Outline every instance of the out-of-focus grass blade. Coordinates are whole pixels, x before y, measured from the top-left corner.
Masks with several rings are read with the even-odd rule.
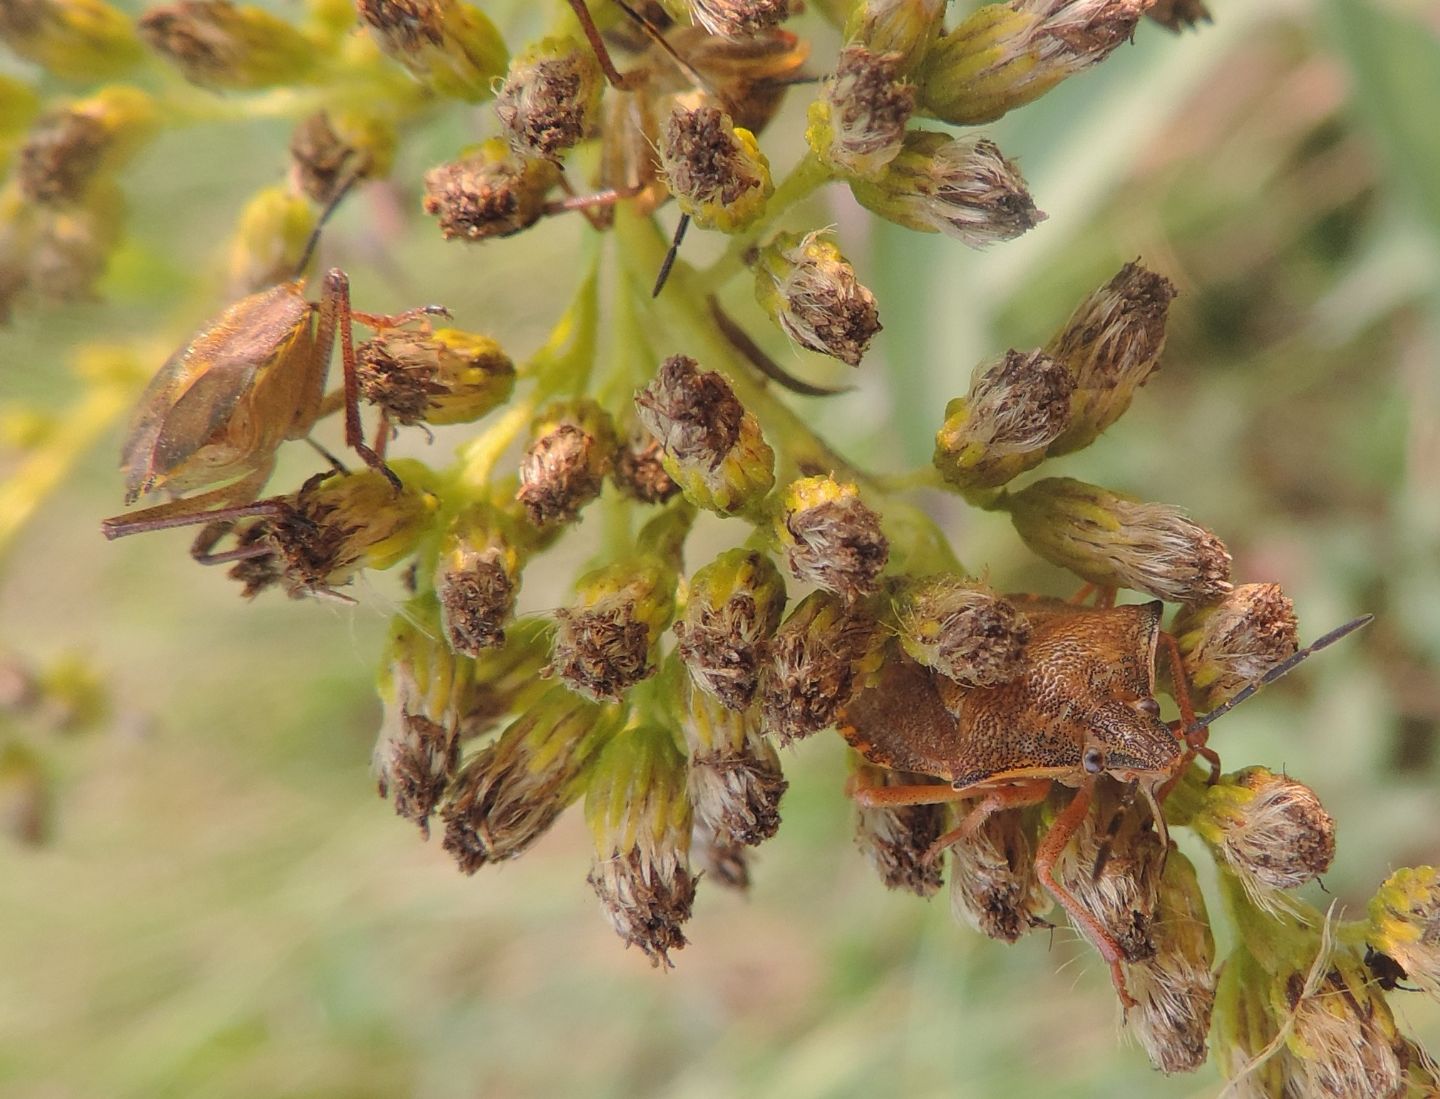
[[[1326,0],[1325,5],[1335,51],[1348,62],[1354,82],[1354,104],[1376,139],[1396,181],[1427,222],[1431,232],[1440,235],[1440,126],[1436,126],[1435,111],[1440,105],[1440,36],[1420,21],[1365,0]]]

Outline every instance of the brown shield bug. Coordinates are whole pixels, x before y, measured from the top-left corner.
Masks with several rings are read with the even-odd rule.
[[[1218,770],[1218,756],[1204,745],[1209,723],[1306,658],[1369,621],[1370,615],[1354,620],[1303,649],[1203,718],[1194,717],[1177,646],[1160,628],[1162,603],[1093,608],[1023,596],[1014,600],[1031,623],[1031,637],[1022,672],[1007,683],[985,688],[962,688],[892,648],[878,676],[848,704],[836,728],[872,764],[941,779],[946,785],[860,786],[850,792],[861,805],[878,808],[978,799],[960,825],[931,846],[929,858],[976,830],[992,813],[1043,801],[1055,783],[1077,789],[1035,851],[1037,877],[1102,954],[1123,1005],[1134,1006],[1124,981],[1121,946],[1054,876],[1052,868],[1089,811],[1098,777],[1104,774],[1135,788],[1147,803],[1163,844],[1169,846],[1160,805],[1170,786],[1201,754]],[[1171,661],[1181,719],[1166,724],[1155,697],[1156,654],[1163,644]]]

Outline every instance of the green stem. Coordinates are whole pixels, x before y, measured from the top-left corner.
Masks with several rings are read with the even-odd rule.
[[[787,210],[834,177],[832,173],[808,150],[805,155],[775,189],[760,219],[744,231],[733,236],[725,254],[703,273],[703,284],[717,291],[747,266],[747,256]]]

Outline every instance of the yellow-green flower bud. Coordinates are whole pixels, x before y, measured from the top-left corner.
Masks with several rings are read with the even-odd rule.
[[[441,94],[475,103],[487,99],[506,70],[508,56],[503,38],[487,16],[465,0],[356,0],[356,10],[383,51],[406,68],[419,82]]]
[[[983,583],[951,574],[904,581],[895,608],[900,644],[913,659],[966,687],[992,687],[1013,679],[1021,670],[1030,634],[1030,624],[1011,602],[1000,597]]]
[[[761,251],[755,264],[757,301],[789,338],[801,346],[856,367],[881,326],[873,293],[859,282],[852,267],[835,245],[822,238],[822,230],[805,234],[781,233]]]
[[[962,489],[997,488],[1045,459],[1048,445],[1065,429],[1070,417],[1073,378],[1064,366],[1040,350],[1027,353],[1011,350],[998,360],[976,366],[967,396],[953,399],[945,408],[945,420],[937,433],[933,462],[946,481]]]
[[[1276,583],[1240,585],[1218,602],[1182,607],[1170,630],[1177,641],[1188,677],[1192,699],[1200,710],[1217,707],[1295,653],[1298,648],[1298,626],[1292,602]]]
[[[1285,904],[1276,891],[1297,888],[1327,871],[1335,852],[1335,824],[1312,789],[1295,780],[1262,767],[1251,767],[1224,777],[1206,790],[1204,803],[1191,821],[1191,827],[1214,848],[1256,905],[1273,911]]]
[[[1016,809],[992,813],[978,829],[951,845],[950,903],[955,917],[990,938],[1012,944],[1034,928],[1048,926],[1043,917],[1052,907],[1051,899],[1040,883],[1033,863],[1036,844],[1034,815]]]
[[[434,582],[446,638],[454,652],[477,657],[483,649],[501,646],[505,640],[504,625],[512,614],[520,583],[522,558],[515,544],[508,517],[487,503],[475,503],[453,516],[441,538]]]
[[[532,440],[520,463],[520,484],[516,499],[523,505],[531,523],[538,527],[569,523],[582,507],[598,496],[618,445],[612,419],[594,400],[582,399],[554,404],[539,412],[532,427]]]
[[[96,175],[116,171],[155,130],[155,111],[151,98],[139,89],[114,84],[93,95],[46,114],[37,122],[20,151],[16,175],[22,193],[33,202],[55,204],[78,202]]]
[[[393,424],[409,425],[422,422],[438,425],[473,422],[507,401],[514,390],[515,365],[495,340],[449,327],[431,331],[426,327],[385,328],[356,349],[356,374],[361,396],[381,409]]]
[[[838,594],[850,603],[876,590],[889,554],[888,542],[882,532],[878,515],[861,500],[856,486],[824,475],[795,480],[785,491],[775,530],[789,570],[799,580]]]
[[[515,622],[505,633],[505,641],[498,647],[482,649],[472,662],[472,672],[463,685],[463,693],[457,705],[460,740],[469,741],[488,733],[505,717],[525,711],[551,687],[540,675],[548,662],[553,636],[553,624],[544,618],[533,617]]]
[[[7,0],[0,4],[0,39],[21,57],[64,79],[90,81],[115,76],[127,71],[141,59],[142,51],[127,16],[103,0]]]
[[[786,597],[783,578],[769,557],[760,551],[737,548],[726,551],[691,578],[685,610],[673,628],[678,640],[677,650],[696,686],[732,710],[746,710],[755,696],[764,646],[779,625]]]
[[[992,121],[1044,94],[1066,77],[1098,63],[1123,42],[1129,40],[1147,4],[1145,0],[1018,0],[1008,3],[983,6],[932,45],[917,75],[924,109],[951,124],[972,125]]]
[[[386,570],[412,554],[438,506],[437,498],[420,486],[428,479],[426,468],[412,460],[392,460],[389,467],[403,482],[399,492],[380,470],[366,468],[353,472],[316,475],[295,494],[272,499],[277,513],[252,520],[238,537],[242,546],[264,543],[269,552],[241,561],[229,574],[243,583],[247,599],[272,584],[280,584],[293,599],[308,595],[337,595],[334,589],[350,582],[361,569]]]
[[[690,918],[696,882],[690,871],[688,854],[692,827],[692,810],[687,796],[685,761],[669,731],[652,725],[625,729],[610,740],[598,758],[586,789],[585,816],[595,841],[594,860],[588,880],[601,901],[605,914],[625,944],[638,946],[654,965],[670,965],[669,952],[687,945],[681,926]]]
[[[1215,535],[1187,518],[1177,507],[1151,503],[1069,478],[1046,478],[1002,499],[1019,535],[1036,554],[1098,586],[1113,588],[1131,588],[1170,602],[1193,603],[1213,600],[1230,592],[1230,554]]]
[[[277,184],[263,189],[253,196],[241,213],[229,248],[228,283],[231,294],[237,298],[294,278],[316,224],[316,214],[310,203],[287,184]]]
[[[719,36],[746,36],[756,34],[785,20],[790,14],[789,0],[667,0],[666,5],[676,16],[688,15],[709,34]]]
[[[22,137],[41,109],[41,99],[37,91],[24,81],[12,76],[0,74],[0,171],[4,170],[13,147]]]
[[[618,700],[627,689],[655,673],[655,658],[659,637],[672,618],[678,577],[674,566],[656,555],[641,552],[621,562],[602,567],[582,577],[577,584],[578,601],[570,607],[556,611],[557,628],[549,674],[560,676],[571,690],[596,700]]]
[[[889,54],[898,55],[900,71],[908,72],[920,62],[942,29],[946,0],[857,0],[851,9],[845,27],[846,42],[861,44],[877,55]]]
[[[1388,960],[1398,971],[1385,982],[1387,988],[1400,979],[1408,979],[1435,996],[1440,996],[1440,871],[1430,865],[1399,869],[1387,879],[1369,902],[1366,941],[1372,951]]]
[[[397,135],[393,121],[374,114],[355,110],[322,110],[301,119],[292,135],[289,147],[296,186],[312,200],[322,206],[332,201],[338,189],[352,178],[377,179],[387,176],[393,164]]]
[[[849,45],[841,51],[834,74],[821,85],[820,97],[809,106],[806,140],[824,165],[850,176],[877,181],[902,148],[906,125],[914,109],[914,88],[900,80],[902,57],[895,53],[878,53],[860,44]]]
[[[440,636],[440,613],[433,594],[411,600],[403,612],[393,617],[379,671],[378,689],[384,708],[381,727],[371,761],[381,798],[392,795],[396,814],[417,824],[425,836],[429,836],[429,817],[439,802],[454,771],[458,757],[458,729],[457,710],[467,672]]]
[[[50,831],[50,820],[53,808],[53,795],[40,757],[34,750],[18,740],[8,740],[0,744],[0,833],[12,840],[30,846],[38,846],[46,842]]]
[[[716,107],[701,105],[691,109],[678,103],[663,126],[658,154],[665,180],[683,213],[690,215],[698,227],[733,233],[746,228],[762,215],[773,189],[768,162],[750,131],[736,126],[730,116]]]
[[[598,750],[613,733],[619,716],[614,710],[578,698],[568,691],[555,686],[506,728],[500,737],[464,762],[450,786],[440,813],[445,824],[444,849],[454,857],[462,873],[473,874],[484,865],[517,857],[545,832],[584,789],[583,780]]]
[[[783,745],[831,726],[871,670],[877,669],[884,646],[876,644],[879,626],[874,618],[830,593],[819,590],[798,603],[769,643],[758,686],[765,730],[779,738]]]
[[[1282,1044],[1277,1050],[1272,1046],[1279,1026],[1270,1006],[1270,986],[1274,976],[1241,944],[1237,944],[1220,969],[1214,1010],[1211,1043],[1219,1068],[1237,1099],[1266,1099],[1294,1094],[1287,1086],[1288,1058]]]
[[[754,706],[742,712],[724,707],[718,700],[688,683],[682,687],[678,706],[679,720],[689,752],[688,789],[698,822],[720,847],[757,845],[775,834],[780,824],[779,802],[787,787],[777,752],[760,730],[759,712]]]
[[[946,830],[946,807],[940,804],[891,807],[872,807],[857,803],[855,842],[887,888],[905,890],[923,898],[933,896],[942,886],[941,861],[926,859],[930,848]],[[928,777],[876,767],[852,752],[853,782],[867,786],[907,785],[939,783]]]
[[[606,81],[593,52],[585,45],[569,37],[541,39],[512,61],[506,80],[497,95],[495,109],[504,136],[517,156],[558,161],[569,148],[597,133],[600,107]]]
[[[973,248],[984,248],[997,242],[1012,239],[1034,227],[1045,215],[1036,209],[1018,169],[987,139],[956,139],[942,133],[911,131],[906,134],[902,148],[878,180],[852,179],[851,190],[861,205],[892,222],[917,231],[944,233]]]
[[[320,53],[318,45],[288,23],[260,7],[239,5],[226,0],[182,0],[148,9],[137,24],[145,43],[179,69],[185,79],[198,86],[215,89],[252,90],[305,81],[316,69]]]
[[[1178,292],[1168,279],[1131,262],[1104,286],[1088,296],[1044,349],[1070,371],[1075,383],[1070,402],[1069,422],[1061,435],[1049,444],[1049,456],[1066,454],[1089,445],[1127,410],[1136,389],[1144,384],[1154,371],[1164,347],[1169,304]]]
[[[461,159],[438,166],[425,173],[424,212],[437,217],[444,239],[460,238],[475,241],[512,235],[533,225],[545,212],[545,196],[559,181],[559,169],[549,160],[516,158],[502,139],[489,139]]]
[[[1172,849],[1166,858],[1159,886],[1158,917],[1151,930],[1156,950],[1153,958],[1125,966],[1128,987],[1139,1005],[1131,1020],[1135,1034],[1155,1067],[1166,1073],[1195,1071],[1207,1061],[1207,1038],[1216,994],[1215,949],[1204,900],[1193,865],[1183,853]]]
[[[664,467],[693,505],[726,514],[740,511],[759,501],[773,487],[774,453],[764,440],[756,419],[737,399],[728,381],[719,373],[701,370],[694,360],[679,354],[664,361],[655,379],[634,398],[639,421],[661,445]]]

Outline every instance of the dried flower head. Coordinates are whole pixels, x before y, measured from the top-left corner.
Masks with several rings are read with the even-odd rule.
[[[520,487],[515,498],[523,505],[531,523],[539,527],[572,522],[580,509],[598,496],[618,445],[610,415],[592,400],[561,402],[542,410],[533,424],[532,440],[520,463]]]
[[[878,626],[874,619],[828,592],[818,591],[805,598],[794,608],[768,645],[767,659],[761,670],[759,690],[764,726],[784,744],[827,728],[859,687],[862,677],[879,654],[872,654]]]
[[[396,814],[417,824],[426,837],[429,833],[429,817],[439,803],[459,760],[457,707],[467,673],[440,635],[440,614],[433,595],[413,599],[391,622],[386,649],[380,668],[378,688],[385,710],[371,765],[382,797],[392,796]]]
[[[506,728],[499,738],[466,760],[450,785],[440,812],[445,824],[444,849],[454,857],[461,871],[471,875],[484,865],[517,857],[545,832],[584,789],[580,781],[598,750],[615,730],[617,714],[554,687]]]
[[[1152,0],[1015,0],[1008,4],[991,4],[979,9],[947,35],[942,35],[932,46],[918,75],[925,110],[951,124],[972,125],[992,121],[1044,94],[1062,80],[1097,63],[1130,38],[1139,19]]]
[[[1335,824],[1313,791],[1306,785],[1262,767],[1251,767],[1226,776],[1207,790],[1204,804],[1191,823],[1195,831],[1213,846],[1256,905],[1272,910],[1283,903],[1275,891],[1293,889],[1308,882],[1327,870],[1335,852]]]
[[[719,373],[701,370],[694,360],[679,354],[666,360],[651,383],[636,394],[635,405],[639,421],[661,445],[664,467],[694,505],[727,514],[745,509],[763,497],[773,484],[774,453],[764,440],[755,417],[738,401],[729,382]]]
[[[515,367],[496,340],[451,328],[435,330],[394,327],[383,329],[356,349],[356,375],[362,397],[382,410],[393,424],[408,425],[423,422],[439,425],[472,422],[507,401],[514,389]]]
[[[438,218],[442,235],[447,239],[459,238],[475,241],[508,236],[530,227],[545,213],[545,196],[559,181],[558,167],[546,159],[518,159],[501,138],[488,140],[462,158],[439,166],[425,173],[424,212]]]
[[[1155,1067],[1166,1073],[1194,1071],[1203,1065],[1207,1057],[1207,1036],[1216,995],[1215,948],[1204,901],[1193,865],[1181,852],[1172,850],[1167,855],[1159,884],[1158,916],[1151,930],[1156,952],[1151,958],[1125,967],[1129,987],[1138,1003],[1132,1020],[1133,1031]]]
[[[1298,651],[1298,627],[1292,602],[1275,583],[1239,585],[1219,602],[1183,607],[1170,628],[1180,648],[1193,700],[1204,709],[1217,707]]]
[[[937,132],[909,131],[902,148],[877,181],[854,179],[850,184],[857,201],[876,214],[914,231],[944,233],[975,249],[1018,237],[1045,218],[1036,208],[1015,165],[1006,159],[994,143],[986,139],[956,139]]]
[[[504,626],[512,614],[519,589],[522,560],[507,516],[491,505],[480,501],[453,516],[440,540],[434,583],[446,640],[455,652],[474,657],[484,650],[504,644]]]
[[[118,84],[101,89],[97,94],[47,113],[36,122],[19,150],[15,174],[22,195],[34,203],[62,204],[80,201],[95,176],[118,169],[155,130],[155,109],[150,96],[138,89]]]
[[[1412,981],[1434,996],[1440,997],[1440,873],[1432,866],[1399,869],[1387,879],[1368,904],[1367,943],[1374,952],[1388,959],[1401,970],[1404,978]]]
[[[696,686],[733,710],[746,710],[755,696],[764,646],[779,625],[786,597],[783,579],[768,556],[758,551],[739,548],[727,551],[696,572],[690,583],[685,610],[674,626],[678,652]]]
[[[296,184],[312,201],[322,205],[332,201],[340,188],[351,180],[381,178],[388,174],[393,161],[397,136],[393,123],[377,115],[351,110],[321,110],[307,116],[296,125],[289,147]]]
[[[834,74],[823,83],[820,96],[809,108],[806,139],[816,154],[826,165],[855,178],[878,180],[903,146],[906,125],[915,107],[914,88],[901,80],[904,57],[899,53],[876,52],[863,44],[851,44],[841,51]]]
[[[616,452],[610,476],[614,484],[627,496],[642,503],[650,504],[665,503],[680,491],[680,487],[665,469],[661,444],[644,430],[632,435]]]
[[[1046,347],[1047,352],[1066,367],[1075,380],[1068,423],[1062,434],[1048,445],[1048,455],[1057,456],[1086,447],[1126,411],[1137,388],[1144,385],[1155,369],[1165,345],[1167,312],[1177,290],[1168,279],[1131,262],[1104,286],[1087,297]]]
[[[559,675],[572,690],[596,700],[616,700],[633,685],[655,673],[654,654],[659,637],[673,615],[676,569],[655,555],[641,554],[591,572],[577,582],[577,604],[556,612],[557,627],[552,658],[547,674]]]
[[[1019,535],[1036,554],[1100,587],[1131,588],[1170,602],[1197,603],[1213,600],[1230,592],[1230,554],[1214,534],[1190,520],[1178,508],[1147,502],[1069,478],[1045,478],[1003,499]]]
[[[852,366],[858,366],[872,339],[881,330],[875,296],[859,282],[853,269],[833,244],[823,239],[821,230],[805,234],[781,233],[762,251],[756,264],[756,297],[763,309],[795,343],[810,350],[829,355]]]
[[[601,753],[586,789],[585,814],[595,840],[595,857],[588,880],[599,897],[606,915],[625,944],[638,946],[656,966],[670,965],[669,952],[687,945],[681,926],[690,918],[695,892],[695,878],[690,872],[688,852],[692,828],[692,810],[687,796],[685,762],[669,731],[652,725],[629,728],[616,735]]]
[[[706,829],[719,847],[755,846],[774,835],[780,825],[779,802],[787,787],[776,750],[761,732],[758,709],[752,707],[742,712],[727,708],[691,685],[683,685],[679,693],[680,725],[689,752],[688,789],[698,825]]]
[[[836,593],[852,602],[877,589],[879,577],[888,560],[889,546],[880,526],[879,516],[862,501],[855,485],[838,482],[826,475],[795,480],[785,491],[775,530],[788,567],[795,578]]]
[[[928,851],[946,830],[946,810],[944,805],[919,805],[876,808],[861,804],[857,808],[856,844],[889,889],[902,889],[927,898],[939,891],[942,882],[941,861],[927,858]],[[884,769],[859,761],[852,781],[868,786],[911,785],[937,781],[926,777]]]
[[[1043,351],[1022,352],[1011,349],[1001,360],[976,366],[967,396],[952,400],[945,409],[945,420],[937,433],[933,463],[948,482],[964,489],[998,487],[1044,460],[1049,444],[1065,430],[1071,415],[1071,396],[1076,384],[1067,368]]]
[[[1053,907],[1049,896],[1040,883],[1033,864],[1036,840],[1034,816],[1016,808],[990,814],[981,825],[951,845],[950,904],[955,917],[990,938],[1012,944],[1034,928],[1049,926],[1043,916]]]
[[[179,0],[175,3],[152,7],[139,20],[137,27],[146,44],[178,68],[185,79],[198,86],[219,89],[252,90],[306,80],[315,69],[318,56],[315,44],[289,23],[256,6],[235,4],[227,0]]]
[[[698,227],[737,232],[755,221],[762,213],[773,189],[768,163],[751,132],[735,125],[730,115],[713,106],[702,105],[691,108],[678,104],[663,125],[659,153],[664,178],[682,211],[692,217]]]
[[[1030,635],[1029,621],[1011,604],[980,582],[953,575],[941,575],[906,581],[896,607],[900,644],[913,659],[966,687],[990,687],[1011,680],[1020,672]]]
[[[596,133],[605,80],[592,51],[573,38],[542,38],[513,60],[504,84],[497,95],[495,110],[505,138],[517,156],[558,161],[567,150]]]
[[[502,37],[486,15],[464,0],[356,0],[357,12],[382,50],[405,67],[418,81],[441,94],[475,102],[491,97],[495,85],[506,70],[507,52]]]

